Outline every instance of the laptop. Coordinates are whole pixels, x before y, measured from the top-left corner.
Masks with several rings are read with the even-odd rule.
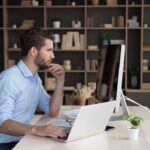
[[[50,137],[51,139],[64,142],[68,142],[84,138],[98,134],[99,134],[104,132],[106,127],[113,112],[114,108],[116,104],[115,100],[110,102],[108,102],[96,104],[84,106],[81,107],[74,122],[72,127],[71,128],[67,127],[66,126],[65,131],[67,135],[66,137],[60,137],[56,138]]]

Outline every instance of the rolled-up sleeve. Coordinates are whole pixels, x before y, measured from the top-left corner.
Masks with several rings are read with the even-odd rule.
[[[41,110],[45,112],[44,113],[48,114],[49,113],[50,99],[51,99],[50,95],[46,92],[42,85],[41,84],[41,89],[40,94],[39,101],[38,105]]]
[[[0,125],[4,123],[6,120],[11,119],[12,119],[12,113],[14,109],[15,94],[14,94],[15,92],[13,91],[15,91],[13,82],[9,77],[5,76],[6,77],[0,77]]]

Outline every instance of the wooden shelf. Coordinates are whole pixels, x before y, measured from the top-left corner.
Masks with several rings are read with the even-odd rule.
[[[150,30],[150,27],[143,27],[144,30]]]
[[[85,51],[90,52],[99,52],[99,49],[91,49],[93,50],[88,49]]]
[[[87,30],[125,30],[127,28],[125,27],[114,27],[110,28],[98,27],[86,27]]]
[[[29,28],[22,28],[18,27],[16,28],[10,27],[6,27],[6,30],[12,30],[16,31],[19,30],[17,31],[24,30],[31,29]]]
[[[50,27],[45,28],[48,30],[57,30],[55,31],[60,30],[85,30],[85,28],[84,27],[80,28],[65,27],[56,28]]]
[[[97,73],[97,70],[88,70],[87,73]]]
[[[75,90],[75,87],[64,87],[64,89],[62,90],[67,91],[71,91],[71,92]],[[46,90],[49,92],[53,92],[55,90]]]
[[[145,5],[144,3],[143,7],[148,8],[150,7],[150,4]]]
[[[126,7],[131,8],[141,8],[143,6],[141,4],[137,4],[135,5],[129,5]]]
[[[127,27],[129,31],[130,30],[141,30],[141,27],[131,28],[132,27]]]
[[[126,8],[126,5],[99,5],[97,6],[87,5],[87,8],[95,8],[93,9],[98,8]]]
[[[144,45],[143,47],[143,51],[150,51],[150,45]]]
[[[146,70],[148,71],[142,71],[142,73],[150,73],[150,70]]]
[[[126,92],[132,92],[139,93],[144,92],[142,93],[147,92],[145,93],[150,92],[150,90],[146,90],[138,89],[127,89]]]
[[[45,7],[43,5],[37,6],[29,6],[15,5],[10,5],[12,6],[8,5],[6,7],[8,10],[9,8],[14,9],[27,9],[25,8],[29,9],[27,8],[32,9],[30,8],[34,9],[43,8]]]
[[[73,70],[69,71],[64,71],[67,73],[85,73],[85,71],[83,70]]]
[[[74,49],[70,50],[66,50],[58,49],[54,49],[54,52],[84,52],[85,50],[80,49],[78,50],[79,49],[73,50]]]
[[[19,48],[8,48],[8,52],[11,51],[11,52],[16,51],[21,52],[21,49]]]
[[[48,9],[65,9],[63,8],[70,9],[74,9],[85,8],[85,6],[83,5],[78,5],[74,6],[70,5],[53,5],[49,7],[45,7]]]

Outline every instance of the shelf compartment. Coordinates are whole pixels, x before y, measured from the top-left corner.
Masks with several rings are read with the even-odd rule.
[[[144,30],[143,33],[143,37],[144,41],[143,39],[143,45],[150,45],[150,37],[149,39],[150,34],[150,30]]]
[[[125,30],[116,30],[118,31],[114,30],[98,30],[100,31],[94,30],[89,30],[87,34],[87,45],[95,45],[99,46],[99,37],[104,34],[108,35],[106,34],[110,35],[110,38],[113,39],[118,39],[125,40]]]
[[[142,0],[138,0],[132,1],[134,0],[128,0],[128,4],[134,6],[134,5],[138,5],[142,4]]]
[[[144,18],[144,23],[142,24],[147,24],[148,27],[150,27],[150,21],[149,17],[150,11],[150,6],[149,8],[145,8],[144,11],[144,16],[143,20]]]
[[[35,21],[35,25],[38,27],[44,27],[44,16],[43,18],[44,13],[43,9],[29,9],[25,11],[25,9],[8,9],[8,18],[7,27],[12,27],[14,24],[18,27],[20,27],[22,24],[24,20],[33,20]],[[37,15],[30,15],[34,13],[33,12]],[[19,13],[20,17],[15,17],[18,16]]]
[[[118,15],[119,13],[119,16],[123,16],[124,18],[124,26],[123,26],[124,28],[126,23],[125,20],[126,17],[125,8],[116,8],[118,9],[113,8],[109,9],[111,8],[107,9],[109,8],[100,8],[102,9],[97,8],[93,9],[89,8],[87,10],[87,17],[92,17],[93,15],[93,22],[91,26],[92,27],[103,27],[104,29],[104,24],[111,24],[112,22],[112,17],[118,17]],[[105,14],[105,17],[102,16]],[[109,12],[109,13],[106,12],[110,11]]]
[[[149,4],[150,6],[150,1],[148,0],[144,0],[144,4],[148,5]]]
[[[69,0],[53,0],[52,3],[52,7],[55,6],[65,6],[70,7],[73,5],[71,3],[73,2]],[[75,8],[76,6],[85,5],[85,0],[75,0],[74,2],[76,3]]]
[[[60,19],[61,23],[61,27],[67,27],[65,28],[72,27],[72,21],[78,19],[80,22],[81,20],[81,27],[84,27],[85,26],[84,21],[84,9],[78,8],[80,9],[74,9],[73,12],[75,13],[72,13],[72,9],[64,9],[63,11],[59,11],[56,9],[48,9],[47,12],[47,25],[48,27],[52,27],[52,21],[55,17],[56,18]]]
[[[76,72],[79,72],[80,70],[84,70],[85,66],[84,61],[85,60],[84,57],[84,51],[78,51],[74,52],[70,51],[66,52],[67,51],[63,52],[56,52],[56,54],[54,50],[54,53],[55,57],[54,62],[57,63],[58,63],[63,65],[63,61],[66,60],[70,60],[71,62],[71,69],[70,71],[76,70]],[[73,58],[72,56],[73,54]]]
[[[83,86],[85,83],[85,78],[83,72],[82,74],[72,73],[66,73],[65,76],[65,86],[71,86],[75,87],[76,85],[76,83],[82,83]]]
[[[88,73],[87,75],[87,79],[86,83],[88,84],[90,82],[96,82],[97,75],[92,73]]]

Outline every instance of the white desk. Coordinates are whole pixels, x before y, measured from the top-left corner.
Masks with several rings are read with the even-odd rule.
[[[63,143],[56,141],[50,140],[49,138],[39,137],[27,135],[19,142],[13,150],[64,150],[150,150],[150,113],[138,107],[130,107],[130,112],[143,116],[144,120],[140,129],[139,138],[137,141],[127,139],[127,129],[128,123],[125,121],[118,121],[109,123],[110,125],[115,126],[115,129],[110,131],[105,132],[105,133],[94,136],[80,140],[68,143]],[[38,121],[43,122],[47,120],[47,118],[43,118],[40,115],[35,118],[34,117],[34,122]]]

